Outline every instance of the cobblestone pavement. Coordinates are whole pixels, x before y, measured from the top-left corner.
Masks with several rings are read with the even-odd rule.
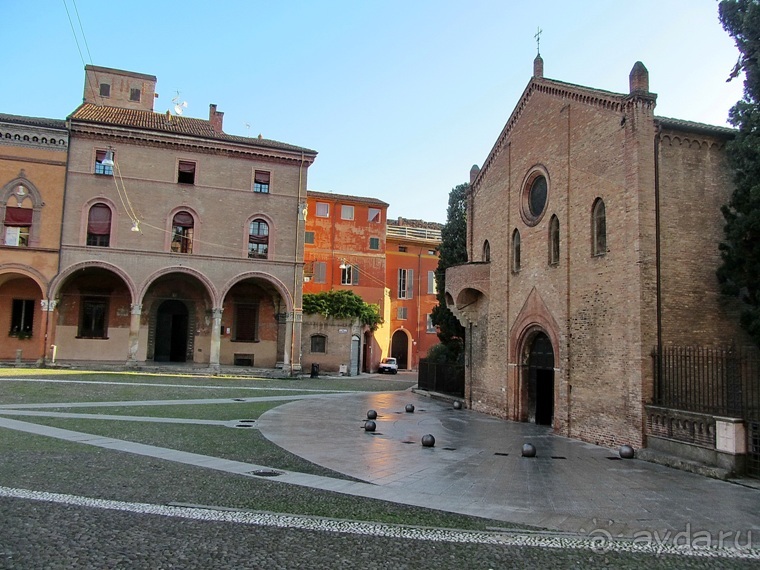
[[[276,479],[284,484],[382,499],[544,527],[547,533],[522,530],[479,532],[370,523],[201,506],[115,500],[0,486],[0,568],[352,568],[358,565],[403,568],[641,568],[748,568],[760,565],[759,491],[636,461],[611,461],[611,451],[550,435],[544,429],[496,420],[407,393],[310,396],[268,411],[255,423],[271,441],[313,462],[367,482],[361,483],[288,472]],[[35,412],[20,406],[0,407],[0,438],[5,427],[187,465],[200,478],[211,469],[246,478],[256,466],[80,434],[2,417]],[[379,413],[375,435],[361,429],[370,407]],[[539,448],[537,459],[520,458],[519,447],[530,439]],[[435,433],[435,448],[424,448],[418,443],[424,433]],[[407,402],[416,405],[414,414],[403,411]],[[144,421],[161,421],[165,418],[140,418]]]

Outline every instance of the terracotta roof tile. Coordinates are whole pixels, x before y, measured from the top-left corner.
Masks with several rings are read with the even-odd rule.
[[[0,113],[0,121],[3,122],[51,128],[62,129],[66,129],[66,124],[64,120],[44,118],[20,116]]]
[[[380,200],[375,198],[354,196],[307,190],[307,197],[311,198],[338,201],[346,201],[379,206],[388,208],[389,204]]]
[[[185,135],[213,140],[236,143],[256,147],[262,147],[315,154],[317,151],[267,139],[244,137],[215,132],[208,120],[165,114],[142,110],[103,106],[85,103],[75,110],[69,118],[73,121],[101,124]]]

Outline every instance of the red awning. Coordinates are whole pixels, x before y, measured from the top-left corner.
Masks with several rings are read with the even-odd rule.
[[[33,210],[29,208],[13,207],[6,207],[6,211],[4,224],[7,226],[31,226],[32,224]]]

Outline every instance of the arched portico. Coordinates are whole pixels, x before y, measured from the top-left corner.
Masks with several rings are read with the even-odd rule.
[[[32,268],[18,264],[2,264],[0,270],[0,322],[5,323],[8,331],[0,330],[0,335],[7,335],[7,339],[0,343],[0,360],[12,360],[18,357],[25,361],[41,359],[45,353],[47,322],[47,301],[44,297],[48,287],[43,276]]]
[[[261,367],[300,369],[301,321],[302,312],[294,310],[293,298],[285,285],[277,278],[264,272],[254,271],[240,274],[226,284],[220,292],[220,363],[225,364],[251,365]]]

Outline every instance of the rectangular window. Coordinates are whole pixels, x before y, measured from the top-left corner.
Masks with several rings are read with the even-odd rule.
[[[184,184],[195,184],[196,162],[184,161],[180,160],[178,164],[177,182]]]
[[[329,217],[329,203],[317,202],[316,205],[316,217]]]
[[[345,265],[341,270],[341,285],[359,285],[359,267],[356,265]]]
[[[253,191],[259,193],[269,193],[270,189],[270,172],[266,171],[262,171],[256,170],[254,173],[254,182]]]
[[[33,218],[33,210],[30,208],[26,208],[7,206],[4,221],[5,229],[4,244],[10,246],[28,246],[30,229]]]
[[[35,300],[12,299],[12,312],[11,325],[9,335],[14,336],[31,336],[33,329],[33,321]]]
[[[428,271],[428,294],[437,294],[437,288],[435,276],[435,271]]]
[[[306,231],[305,233],[304,242],[307,244],[314,244],[315,234],[315,232],[311,231]]]
[[[323,335],[315,335],[311,337],[311,353],[326,353],[326,345],[327,337]]]
[[[259,342],[258,334],[259,322],[259,308],[258,304],[235,304],[235,310],[234,335],[233,340],[240,342]]]
[[[141,90],[138,88],[131,88],[130,91],[130,101],[137,102],[141,101]]]
[[[113,162],[115,159],[115,153],[111,150],[108,162],[106,160],[107,152],[106,150],[97,150],[96,155],[94,173],[102,175],[113,175]],[[102,164],[105,160],[106,164]]]
[[[428,333],[437,333],[436,328],[433,323],[431,314],[427,314],[427,318],[426,331]]]
[[[397,310],[397,319],[402,320],[406,320],[407,318],[407,307],[398,307]]]
[[[354,220],[354,207],[350,205],[341,205],[341,219],[346,220]]]
[[[413,299],[413,275],[414,273],[412,269],[398,269],[398,299]]]
[[[368,210],[368,221],[371,223],[381,223],[381,210],[377,208],[371,208],[371,206]]]
[[[399,252],[407,252],[407,247],[405,246],[399,246],[398,249]]]
[[[369,249],[372,250],[379,250],[380,248],[380,239],[375,237],[371,237],[369,241]]]
[[[314,283],[326,283],[326,272],[327,266],[326,262],[322,261],[315,261],[314,264]]]
[[[436,251],[435,249],[432,249],[428,250],[428,255],[436,256]]]
[[[79,328],[77,336],[81,338],[106,338],[108,309],[109,303],[107,298],[97,297],[84,297],[81,303]]]
[[[110,97],[110,84],[105,83],[101,83],[99,88],[99,92],[101,97]]]

